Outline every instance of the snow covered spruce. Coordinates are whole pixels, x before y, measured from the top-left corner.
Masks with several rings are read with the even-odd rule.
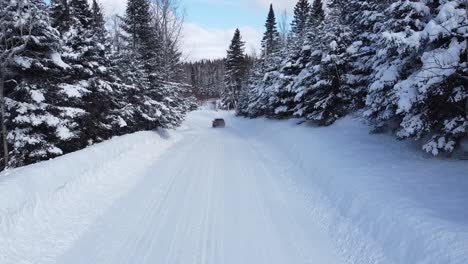
[[[106,29],[100,6],[96,1],[89,7],[87,0],[52,0],[49,6],[42,0],[19,0],[15,1],[0,1],[0,48],[1,84],[5,112],[2,119],[4,125],[3,138],[7,140],[7,149],[2,152],[3,167],[17,167],[78,150],[116,135],[157,128],[178,126],[193,103],[186,95],[187,86],[175,82],[174,69],[179,64],[180,52],[173,47],[167,48],[157,37],[160,33],[154,25],[149,3],[145,0],[128,0],[126,15],[118,21],[119,25],[113,39]],[[172,58],[169,62],[162,54]]]
[[[238,114],[250,117],[266,116],[276,118],[298,117],[325,126],[331,125],[338,119],[351,113],[362,113],[374,127],[374,132],[391,131],[400,139],[413,138],[422,142],[424,150],[435,155],[442,153],[452,153],[467,135],[468,122],[467,59],[468,13],[467,0],[401,0],[393,1],[371,0],[341,0],[315,1],[299,0],[295,8],[291,31],[287,40],[283,42],[276,32],[277,28],[272,8],[267,20],[262,56],[257,62],[250,76],[249,84],[244,86],[238,98]]]

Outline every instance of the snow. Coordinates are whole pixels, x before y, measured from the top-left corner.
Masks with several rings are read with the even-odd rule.
[[[376,91],[381,90],[384,86],[396,81],[399,75],[398,67],[394,65],[383,65],[385,66],[380,68],[376,75],[376,81],[372,84],[371,85],[369,89],[371,91]]]
[[[363,42],[361,41],[356,41],[354,42],[348,47],[346,51],[350,54],[357,54],[359,50],[363,44]]]
[[[173,134],[163,139],[155,132],[142,132],[131,135],[118,137],[111,140],[53,160],[26,167],[4,172],[0,175],[0,243],[0,263],[4,264],[23,263],[52,263],[71,246],[98,217],[120,197],[134,187],[150,169],[153,163],[171,146],[181,139],[180,135]]]
[[[63,151],[59,148],[55,147],[51,147],[47,150],[49,153],[53,153],[57,155],[62,155],[63,153]]]
[[[440,35],[449,35],[453,32],[457,32],[461,35],[466,34],[467,28],[466,26],[460,26],[467,18],[466,11],[461,4],[461,2],[453,1],[448,1],[442,5],[441,4],[440,10],[437,16],[434,20],[430,21],[424,30],[432,41],[436,40]]]
[[[391,43],[398,46],[399,47],[403,47],[418,48],[421,44],[421,34],[418,32],[411,31],[411,35],[408,36],[409,32],[384,32],[382,33],[382,37],[386,39],[388,43]],[[405,51],[400,50],[401,54]]]
[[[70,107],[58,107],[58,109],[62,111],[61,115],[64,117],[67,117],[74,118],[78,116],[84,115],[86,113],[83,109]]]
[[[40,103],[44,101],[45,99],[43,92],[38,90],[32,90],[30,91],[32,100],[36,102],[36,103]]]
[[[14,118],[14,122],[21,123],[30,124],[34,126],[38,126],[43,124],[47,124],[49,126],[53,127],[59,124],[60,120],[56,117],[50,114],[51,113],[45,113],[47,114],[39,115],[34,114],[26,115],[20,115]]]
[[[71,67],[63,61],[60,54],[57,52],[53,52],[51,55],[52,62],[57,66],[60,67],[64,69],[67,69]]]
[[[417,100],[418,91],[423,97],[433,85],[446,81],[447,77],[455,73],[456,69],[460,62],[461,52],[465,46],[464,42],[459,42],[455,39],[453,39],[448,48],[436,49],[429,52],[425,52],[421,57],[421,61],[423,65],[421,70],[412,75],[407,79],[400,82],[395,85],[394,89],[399,98],[397,103],[398,107],[397,113],[408,112]]]
[[[459,42],[455,39],[453,39],[448,48],[435,49],[429,52],[426,52],[422,55],[421,60],[423,64],[422,71],[418,75],[419,78],[425,80],[429,80],[425,86],[429,87],[437,83],[444,81],[446,77],[452,75],[456,70],[460,62],[460,58],[464,48],[467,44],[464,42]],[[425,91],[429,88],[425,88],[424,91]]]
[[[50,161],[2,173],[0,177],[0,263],[103,263],[246,263],[295,263],[391,263],[460,264],[468,263],[468,211],[462,210],[468,203],[467,162],[426,158],[416,149],[387,135],[368,135],[368,128],[358,120],[348,117],[329,127],[321,128],[297,124],[297,120],[275,121],[264,119],[251,120],[234,117],[233,113],[204,110],[193,112],[179,130],[167,133],[143,132],[117,138]],[[214,117],[223,117],[227,122],[227,128],[220,130],[209,128]]]
[[[88,83],[85,81],[83,81],[77,84],[62,84],[60,87],[62,90],[68,97],[73,98],[79,98],[83,97],[86,94],[90,93],[89,89],[84,88],[88,86]]]
[[[281,107],[277,107],[275,110],[275,114],[283,113],[288,111],[288,107],[286,106],[279,106]]]
[[[445,149],[447,151],[453,151],[455,144],[455,142],[453,141],[447,141],[445,137],[441,137],[436,140],[437,141],[432,141],[428,143],[423,146],[423,149],[429,153],[434,154],[432,155],[436,156],[439,154],[439,150],[441,149]]]
[[[63,140],[67,140],[76,137],[76,135],[71,132],[67,127],[63,126],[58,126],[56,130],[56,133],[59,138]]]
[[[128,126],[127,122],[122,118],[123,117],[118,116],[117,118],[117,122],[120,128],[121,126],[121,128],[124,127]]]
[[[27,57],[17,56],[15,56],[13,60],[19,66],[25,69],[27,69],[31,68],[32,64],[32,59]]]

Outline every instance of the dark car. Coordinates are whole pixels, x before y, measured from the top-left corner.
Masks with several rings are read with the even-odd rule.
[[[215,128],[224,128],[226,125],[225,120],[220,118],[218,118],[214,120],[212,124],[212,127]]]

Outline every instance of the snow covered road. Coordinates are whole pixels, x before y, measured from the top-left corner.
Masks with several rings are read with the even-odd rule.
[[[238,118],[227,112],[197,111],[190,114],[182,129],[165,133],[144,132],[123,136],[50,161],[5,172],[0,175],[0,264],[137,264],[156,263],[179,264],[318,264],[463,264],[468,263],[468,176],[468,162],[462,161],[424,158],[419,150],[384,135],[368,135],[366,126],[351,118],[345,118],[329,128],[313,128],[306,125],[296,126],[295,121],[251,120]],[[227,120],[227,129],[210,129],[212,119],[222,116]]]
[[[304,204],[297,195],[284,187],[289,175],[278,175],[277,166],[284,161],[274,159],[283,157],[269,154],[268,160],[233,127],[215,131],[209,127],[212,113],[188,124],[191,129],[184,132],[185,138],[155,163],[136,187],[113,205],[57,263],[91,263],[109,264],[126,263],[163,263],[218,264],[222,263],[245,264],[330,263],[342,263],[330,240],[319,227],[314,226]]]

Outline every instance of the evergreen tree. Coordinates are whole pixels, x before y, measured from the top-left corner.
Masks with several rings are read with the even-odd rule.
[[[174,83],[166,82],[161,56],[168,49],[175,48],[162,45],[157,31],[152,28],[153,23],[150,11],[150,3],[146,0],[128,0],[126,13],[122,27],[127,32],[128,36],[129,51],[124,51],[124,61],[130,65],[140,65],[144,70],[138,67],[130,67],[128,74],[143,75],[147,82],[143,82],[138,88],[141,98],[135,101],[135,110],[139,120],[148,128],[163,127],[173,127],[179,125],[188,108],[186,106],[192,104],[185,99],[183,90],[185,86],[178,83]],[[171,57],[167,60],[179,60],[175,57]],[[131,96],[135,98],[136,94]]]
[[[423,29],[427,23],[430,16],[430,11],[428,7],[424,5],[415,6],[416,2],[402,1],[397,2],[388,7],[385,13],[386,21],[378,31],[381,36],[377,39],[375,44],[380,50],[373,59],[374,69],[367,99],[367,104],[369,108],[366,114],[374,123],[377,129],[381,129],[388,124],[393,123],[388,121],[393,120],[396,116],[396,103],[397,99],[393,89],[399,80],[405,79],[409,74],[412,68],[417,67],[418,59],[421,55],[422,50],[419,42],[415,42],[399,41],[407,39]]]
[[[95,27],[93,20],[93,14],[86,0],[70,0],[71,21],[72,20],[71,30],[62,34],[64,44],[64,56],[65,62],[71,65],[75,68],[78,75],[72,78],[81,79],[85,76],[89,77],[93,76],[98,67],[103,65],[98,62],[102,57],[103,59],[106,46],[106,42],[102,37],[105,29],[103,27]]]
[[[300,48],[293,50],[290,54],[287,62],[282,69],[284,74],[290,78],[292,83],[287,87],[280,89],[281,97],[279,102],[285,102],[277,106],[282,108],[285,114],[303,118],[309,105],[305,100],[308,93],[314,89],[314,84],[316,83],[322,57],[322,50],[323,46],[321,37],[321,32],[323,32],[324,19],[324,15],[315,15],[318,14],[323,14],[322,1],[314,1],[308,16],[305,30],[304,37],[300,43]]]
[[[294,9],[294,15],[291,27],[292,34],[294,35],[294,38],[300,38],[305,31],[307,23],[311,10],[311,6],[308,0],[299,0],[296,5]]]
[[[266,115],[266,110],[260,107],[267,107],[268,103],[264,101],[267,97],[262,85],[263,81],[262,79],[265,75],[264,67],[263,63],[257,61],[250,73],[248,87],[241,92],[238,108],[235,110],[238,115],[250,117],[257,117]]]
[[[199,87],[197,78],[197,74],[196,69],[194,65],[191,65],[190,70],[190,83],[195,90],[199,90]]]
[[[263,37],[262,42],[263,56],[267,57],[277,51],[279,47],[279,34],[277,28],[277,26],[273,5],[270,5],[270,7],[267,19],[265,24],[266,30]]]
[[[243,78],[245,77],[245,57],[244,52],[245,48],[245,44],[242,40],[241,35],[239,29],[236,29],[230,45],[227,51],[227,56],[225,60],[225,90],[223,94],[222,103],[222,107],[230,109],[235,109],[237,106],[239,95],[242,89]]]
[[[127,33],[127,41],[135,56],[139,56],[139,58],[143,63],[152,82],[157,82],[163,80],[162,71],[162,67],[161,52],[164,52],[158,35],[152,27],[152,22],[150,10],[150,4],[148,0],[128,0],[127,5],[126,13],[124,18],[124,22],[122,26],[123,30]]]
[[[324,20],[325,16],[325,13],[323,8],[323,4],[322,0],[314,0],[313,5],[312,3],[311,11],[309,17],[309,27],[313,26],[317,26],[317,23],[319,23]]]
[[[21,0],[19,1],[12,1],[6,6],[1,15],[2,27],[7,28],[0,36],[1,41],[0,48],[2,52],[1,61],[6,73],[6,103],[8,135],[8,140],[12,147],[10,166],[22,166],[62,154],[70,143],[80,137],[76,121],[83,117],[83,112],[67,104],[62,106],[57,102],[64,102],[64,92],[60,84],[60,80],[68,66],[61,60],[59,52],[59,36],[57,31],[51,27],[47,8],[43,0]],[[18,17],[29,17],[18,21]]]
[[[262,98],[259,102],[267,103],[268,107],[262,106],[263,112],[272,117],[281,118],[285,118],[290,117],[294,114],[303,118],[305,104],[303,96],[307,94],[306,89],[311,89],[316,77],[316,65],[320,62],[321,58],[320,48],[322,47],[321,40],[319,33],[322,26],[321,17],[310,16],[317,11],[312,9],[309,13],[307,24],[304,34],[293,39],[292,45],[288,45],[282,56],[287,58],[276,58],[276,63],[281,65],[275,68],[270,67],[271,70],[265,75],[263,84],[267,84],[263,89],[267,98]]]
[[[374,29],[382,28],[385,18],[383,12],[388,5],[388,1],[372,0],[365,1],[355,0],[350,0],[347,7],[343,12],[343,23],[350,25],[350,34],[352,42],[348,47],[343,56],[348,63],[348,68],[346,76],[346,81],[352,92],[352,99],[350,107],[353,109],[362,109],[365,105],[365,99],[367,95],[368,87],[372,77],[372,73],[374,69],[373,60],[377,53],[378,49],[375,44],[376,39],[380,37],[378,33]]]
[[[465,109],[465,101],[468,96],[466,89],[466,54],[466,40],[467,28],[462,26],[467,20],[465,6],[459,1],[396,1],[386,11],[387,19],[381,30],[381,35],[376,44],[380,50],[374,58],[374,72],[367,99],[368,110],[366,114],[375,125],[378,130],[388,128],[396,131],[399,139],[410,138],[423,139],[426,143],[423,149],[437,156],[441,152],[452,152],[460,141],[467,133],[467,119]]]
[[[341,117],[366,107],[364,114],[375,126],[374,131],[388,130],[396,132],[399,139],[412,138],[425,142],[424,149],[435,155],[445,152],[452,152],[467,135],[468,94],[466,88],[466,41],[467,29],[466,4],[462,1],[413,0],[385,1],[331,0],[327,2],[326,16],[320,0],[313,3],[307,27],[306,39],[293,48],[281,53],[279,63],[268,63],[262,59],[262,67],[256,67],[250,78],[249,91],[242,92],[239,114],[253,117],[261,115],[278,118],[298,117],[315,121],[320,125],[329,125]]]
[[[308,90],[304,97],[303,109],[300,111],[303,117],[316,121],[321,125],[328,125],[332,124],[338,119],[351,112],[357,104],[354,100],[362,100],[362,95],[359,96],[352,88],[349,81],[349,73],[351,68],[347,51],[349,46],[353,43],[353,30],[348,22],[348,13],[354,1],[334,0],[328,2],[328,6],[329,12],[323,25],[318,27],[318,38],[323,44],[320,49],[321,59],[314,75],[312,89]]]
[[[105,24],[101,6],[100,5],[97,0],[93,0],[91,8],[92,15],[91,24],[92,28],[96,29],[98,31],[102,32],[105,30],[104,27]]]
[[[151,39],[152,35],[150,27],[151,23],[150,6],[148,0],[128,0],[127,5],[126,11],[124,19],[124,23],[122,26],[123,30],[128,34],[128,41],[131,48],[135,51],[140,49],[144,49],[151,43]]]
[[[92,14],[87,0],[69,0],[70,11],[73,17],[79,25],[81,27],[88,29],[92,26],[93,21],[92,20]]]
[[[157,82],[157,73],[149,70],[150,60],[142,59],[150,53],[143,53],[143,49],[117,52],[112,52],[99,5],[95,0],[91,9],[85,0],[71,0],[69,5],[64,1],[55,1],[49,10],[43,0],[19,0],[17,1],[0,1],[0,91],[4,91],[4,99],[6,124],[2,138],[7,141],[12,151],[4,150],[2,154],[4,162],[9,152],[11,158],[6,165],[14,167],[33,163],[77,150],[117,135],[161,127],[174,127],[180,124],[186,112],[193,109],[193,101],[185,91],[186,87],[176,83]],[[150,35],[138,40],[145,45],[156,40]],[[59,16],[61,10],[69,10],[69,16]]]
[[[220,98],[221,94],[224,90],[224,61],[220,59],[214,60],[205,60],[189,63],[183,65],[186,77],[186,82],[192,86],[192,90],[193,94],[197,99],[202,100]]]
[[[51,0],[51,8],[50,6],[51,11],[50,14],[52,22],[52,26],[58,30],[59,30],[59,32],[63,33],[69,30],[72,22],[71,21],[71,17],[69,5],[67,0]]]

